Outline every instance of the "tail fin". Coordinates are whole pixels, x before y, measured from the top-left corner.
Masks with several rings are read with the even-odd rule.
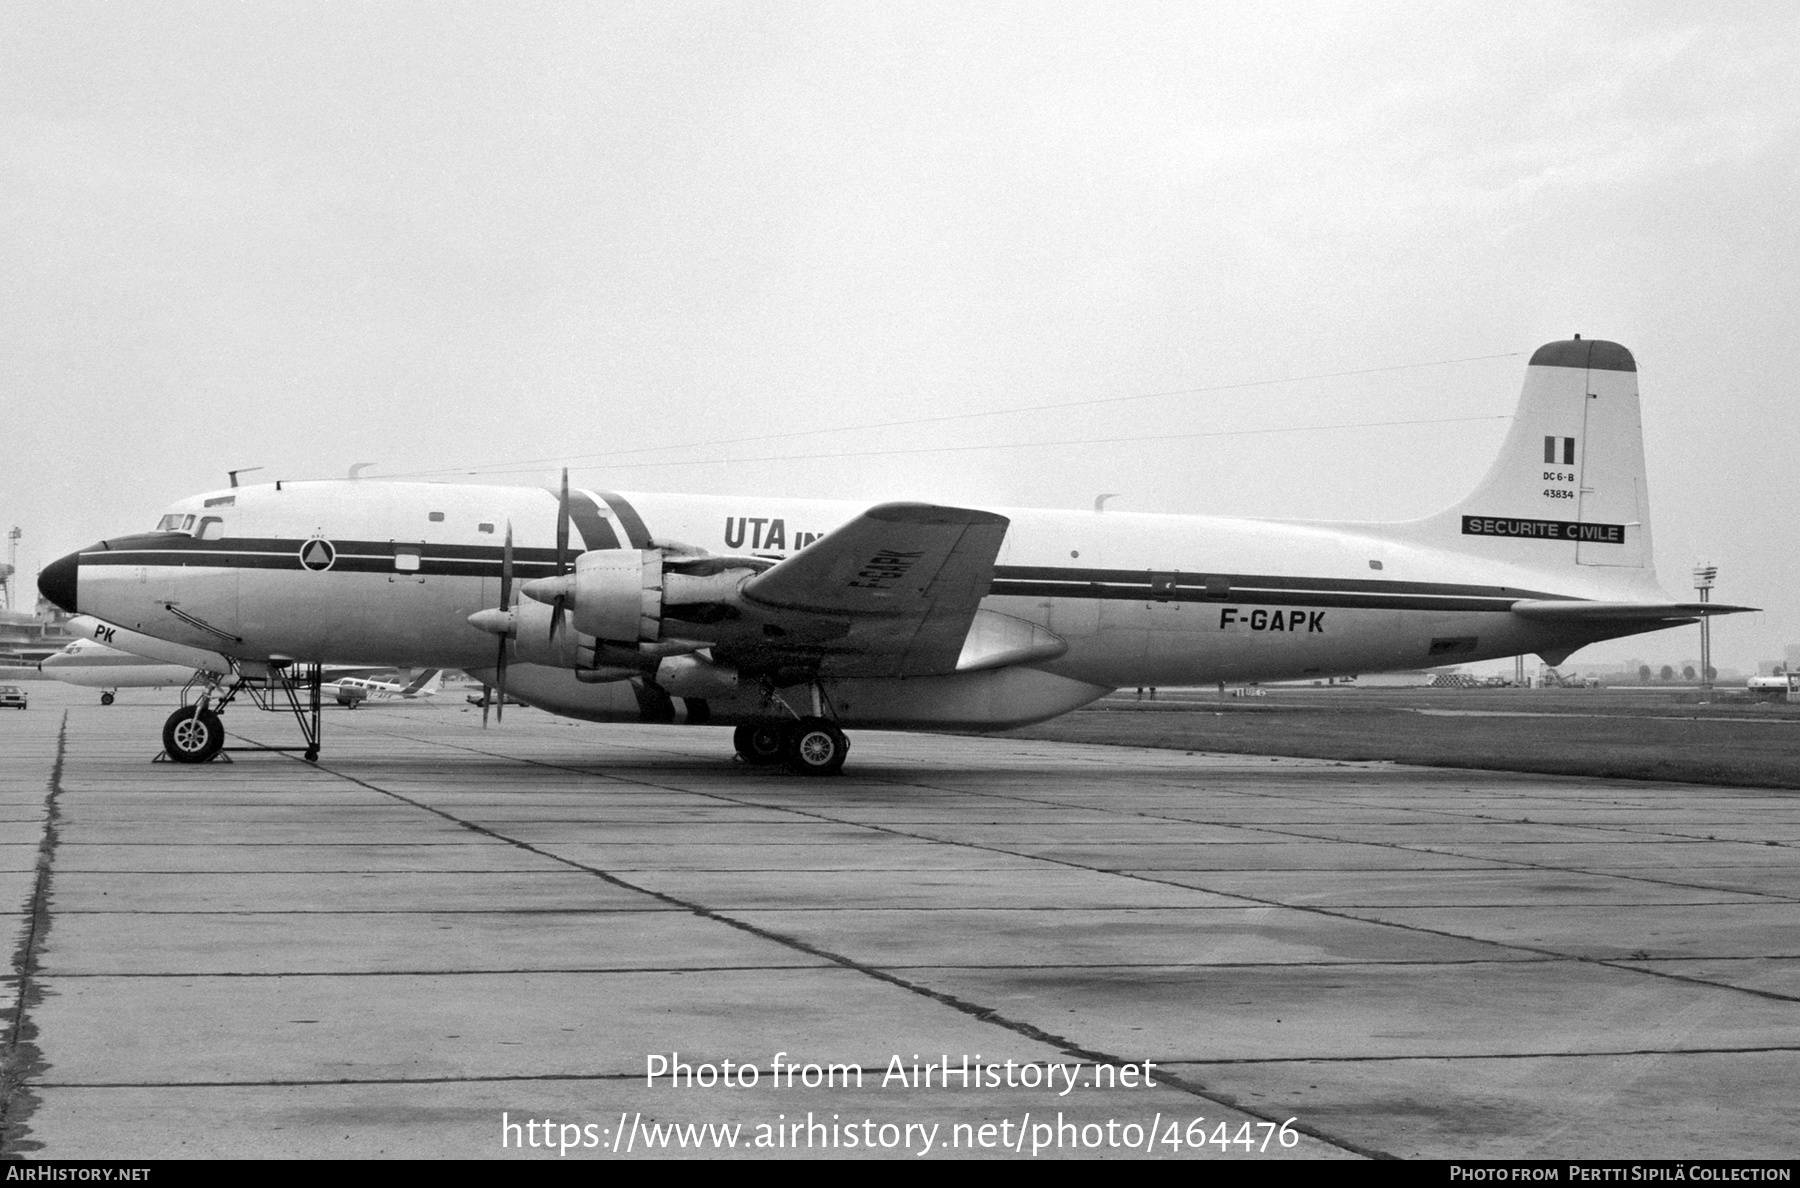
[[[437,692],[442,683],[443,675],[441,669],[427,669],[420,674],[408,685],[400,691],[399,696],[407,698],[418,696],[428,696]]]
[[[1544,344],[1531,358],[1513,423],[1495,463],[1473,493],[1457,506],[1413,525],[1418,536],[1438,546],[1535,567],[1596,566],[1642,571],[1632,577],[1652,577],[1651,539],[1635,361],[1629,351],[1615,342],[1575,339]]]

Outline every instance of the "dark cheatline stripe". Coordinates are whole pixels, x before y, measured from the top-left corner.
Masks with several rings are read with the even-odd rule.
[[[670,723],[675,720],[676,710],[674,702],[668,693],[660,687],[641,679],[632,679],[630,683],[639,706],[641,720],[648,723]]]
[[[616,549],[620,547],[617,535],[608,521],[602,516],[594,499],[586,492],[570,489],[570,519],[577,529],[585,546],[585,550]],[[553,492],[559,500],[560,492]]]
[[[1518,596],[1486,598],[1412,595],[1354,594],[1319,591],[1282,591],[1234,587],[1226,597],[1210,594],[1200,588],[1181,588],[1155,593],[1147,583],[1128,584],[1019,582],[996,579],[990,588],[990,595],[1178,603],[1204,603],[1218,605],[1298,606],[1319,608],[1470,611],[1507,611]]]
[[[1553,592],[1472,584],[1240,574],[1214,574],[1042,566],[999,566],[988,594],[1006,596],[1363,609],[1505,612],[1520,599],[1579,601]],[[266,538],[201,541],[182,536],[122,538],[81,554],[81,565],[203,567],[303,571],[298,558],[304,540]],[[503,546],[496,545],[424,544],[418,576],[497,577]],[[420,548],[413,542],[335,540],[338,559],[330,572],[395,574],[394,558],[397,547]],[[616,535],[591,498],[571,493],[571,516],[589,547],[619,547]],[[555,574],[554,548],[514,548],[514,570],[521,580]],[[650,539],[644,524],[627,501],[602,493],[626,530],[631,547],[646,548]]]
[[[641,549],[649,547],[651,537],[644,522],[629,502],[614,492],[598,492],[617,517],[626,534],[631,547]]]
[[[1147,589],[1153,576],[1171,581],[1177,587],[1211,588],[1222,581],[1234,596],[1244,590],[1297,590],[1381,594],[1427,594],[1519,599],[1559,598],[1564,596],[1540,591],[1484,585],[1401,581],[1367,578],[1294,577],[1232,573],[1212,574],[1177,571],[1118,570],[1023,566],[996,566],[995,579],[1035,581],[1125,584]]]

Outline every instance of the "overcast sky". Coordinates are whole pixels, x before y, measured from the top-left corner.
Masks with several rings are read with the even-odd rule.
[[[480,471],[480,481],[550,483],[565,459],[584,486],[1087,508],[1105,490],[1120,510],[1298,517],[1412,518],[1458,501],[1493,458],[1532,348],[1573,333],[1622,341],[1639,359],[1658,571],[1677,597],[1700,558],[1720,566],[1719,599],[1770,608],[1714,627],[1716,663],[1747,667],[1800,639],[1800,421],[1793,380],[1800,357],[1800,5],[1766,4],[743,4],[158,3],[9,3],[0,17],[0,421],[0,529],[19,524],[23,573],[98,538],[151,527],[161,506],[255,465],[258,478]],[[1640,656],[1659,664],[1698,655],[1691,629],[1586,649],[1576,665]],[[1172,391],[1123,403],[875,429],[875,423]]]

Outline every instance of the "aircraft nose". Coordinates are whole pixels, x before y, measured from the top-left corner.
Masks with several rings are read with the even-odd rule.
[[[70,613],[78,613],[77,598],[80,553],[72,553],[53,562],[39,573],[38,587],[41,594],[55,605]]]

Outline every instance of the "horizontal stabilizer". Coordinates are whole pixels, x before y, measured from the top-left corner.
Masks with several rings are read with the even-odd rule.
[[[1607,621],[1682,622],[1713,616],[1754,611],[1760,608],[1706,602],[1666,603],[1612,602],[1577,600],[1523,600],[1512,604],[1511,611],[1521,617],[1536,621],[1571,622]]]

